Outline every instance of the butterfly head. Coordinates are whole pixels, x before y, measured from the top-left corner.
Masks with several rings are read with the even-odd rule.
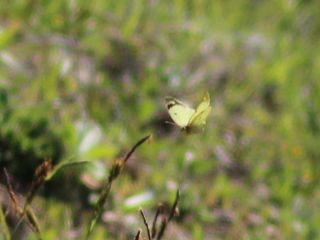
[[[175,98],[170,97],[166,97],[165,101],[166,99],[166,106],[168,110],[177,104],[177,100],[173,99]]]

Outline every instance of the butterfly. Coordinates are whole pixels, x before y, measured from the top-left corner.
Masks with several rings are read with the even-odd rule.
[[[210,96],[208,92],[206,92],[202,100],[195,110],[175,98],[169,97],[166,98],[166,106],[169,114],[174,123],[183,129],[188,131],[193,129],[197,129],[202,126],[206,125],[206,121],[211,111],[210,100]]]

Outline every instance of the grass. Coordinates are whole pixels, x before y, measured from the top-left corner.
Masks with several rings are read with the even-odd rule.
[[[174,201],[177,187],[181,190],[180,215],[171,222],[164,236],[169,239],[317,239],[320,235],[318,226],[320,216],[317,212],[320,200],[319,181],[320,85],[318,79],[320,73],[319,36],[320,19],[317,1],[220,1],[198,0],[150,1],[144,0],[126,1],[72,1],[60,0],[43,3],[24,0],[18,1],[1,1],[0,9],[0,168],[6,167],[11,176],[14,190],[19,198],[25,199],[32,183],[35,170],[48,157],[55,167],[69,165],[68,158],[74,156],[70,164],[91,162],[53,172],[32,197],[32,208],[40,222],[42,239],[76,239],[84,234],[96,202],[113,163],[141,136],[153,133],[154,140],[134,154],[113,186],[99,220],[91,234],[91,239],[134,239],[140,227],[142,236],[147,237],[139,211],[141,206],[147,220],[156,213],[159,201],[168,207]],[[188,135],[165,123],[169,118],[164,105],[165,96],[172,96],[195,104],[207,90],[212,98],[213,111],[203,133]],[[10,208],[6,194],[1,194],[0,199],[8,228],[12,231]],[[16,237],[34,239],[36,235],[22,224]],[[8,239],[6,224],[1,219],[1,229],[4,239]],[[127,203],[134,196],[142,196],[137,203]],[[1,176],[1,184],[5,184],[5,179]]]

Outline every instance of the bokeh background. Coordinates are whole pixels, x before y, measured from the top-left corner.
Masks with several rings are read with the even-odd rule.
[[[13,186],[23,199],[30,186],[35,168],[48,157],[56,164],[67,159],[91,161],[91,164],[65,168],[43,186],[32,204],[40,222],[44,239],[78,239],[84,233],[89,217],[102,185],[114,160],[124,155],[138,139],[148,134],[153,134],[153,141],[140,147],[127,164],[124,171],[114,184],[102,217],[92,234],[92,239],[133,239],[138,229],[144,229],[138,210],[142,206],[150,222],[158,203],[171,204],[177,188],[181,189],[180,215],[169,226],[164,239],[320,239],[320,233],[320,111],[320,14],[319,1],[283,0],[265,1],[243,0],[232,1],[212,0],[124,0],[66,1],[1,0],[0,5],[0,166],[6,167],[11,176]],[[204,131],[196,134],[186,135],[177,128],[164,122],[169,120],[164,101],[166,96],[176,97],[195,106],[206,90],[211,94],[213,109]],[[26,228],[20,239],[35,239],[34,233]],[[1,204],[4,210],[9,207],[3,196]],[[1,187],[1,197],[6,194]]]

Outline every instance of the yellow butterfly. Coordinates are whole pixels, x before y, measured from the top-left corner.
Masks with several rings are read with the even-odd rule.
[[[202,126],[206,124],[206,120],[209,115],[211,111],[210,100],[210,96],[208,92],[206,92],[202,100],[196,109],[191,108],[185,104],[178,100],[171,97],[167,97],[166,100],[166,104],[168,112],[171,118],[174,122],[174,123],[180,127],[184,130],[196,129],[197,128]]]

